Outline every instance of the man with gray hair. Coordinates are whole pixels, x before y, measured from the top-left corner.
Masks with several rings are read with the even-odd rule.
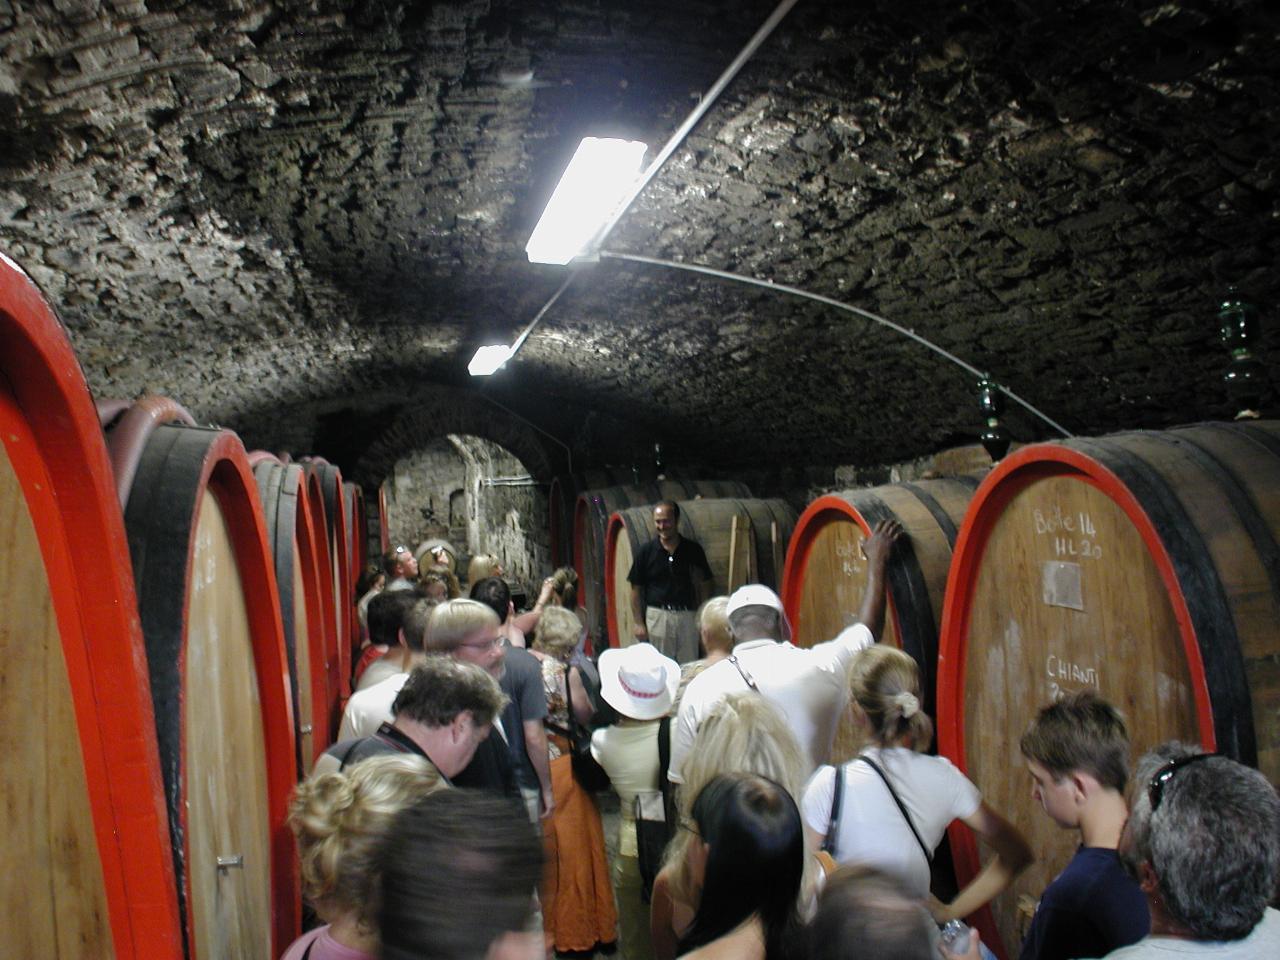
[[[1107,955],[1118,960],[1156,960],[1163,957],[1212,957],[1221,960],[1280,957],[1280,912],[1268,906],[1280,880],[1280,795],[1260,772],[1225,757],[1203,753],[1172,741],[1145,755],[1138,764],[1135,796],[1120,846],[1121,857],[1147,897],[1151,915],[1151,936]]]
[[[727,614],[735,645],[730,656],[706,669],[690,682],[681,701],[672,740],[669,780],[683,784],[682,768],[703,719],[726,695],[753,690],[780,707],[805,752],[809,772],[828,760],[835,732],[849,699],[848,668],[855,654],[873,643],[883,624],[885,567],[893,544],[902,531],[897,521],[881,521],[863,545],[869,568],[858,622],[842,631],[836,638],[804,650],[791,645],[791,628],[776,592],[758,583],[739,588],[728,600]]]

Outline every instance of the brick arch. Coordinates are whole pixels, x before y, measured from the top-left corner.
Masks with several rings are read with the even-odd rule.
[[[396,462],[413,452],[448,434],[474,435],[498,444],[516,456],[537,482],[549,483],[558,470],[556,465],[563,462],[563,453],[545,440],[534,428],[495,408],[473,393],[437,389],[417,390],[412,407],[398,416],[366,451],[355,466],[355,473],[362,483],[376,487],[390,473]]]

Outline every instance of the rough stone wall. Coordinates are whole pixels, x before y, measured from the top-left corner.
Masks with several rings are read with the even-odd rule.
[[[536,586],[550,570],[549,521],[545,489],[532,481],[524,464],[510,452],[483,437],[451,435],[437,439],[395,463],[388,477],[388,514],[391,539],[414,548],[427,537],[446,536],[459,551],[459,575],[464,578],[470,557],[480,552],[498,555],[512,588],[536,597]],[[502,479],[528,482],[490,484]]]

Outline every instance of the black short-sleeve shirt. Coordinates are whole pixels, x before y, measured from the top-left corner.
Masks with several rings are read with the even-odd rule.
[[[642,587],[646,605],[679,609],[697,609],[698,595],[695,585],[711,578],[712,574],[703,549],[697,542],[682,537],[673,553],[668,554],[657,537],[641,546],[635,555],[628,579],[631,584]]]

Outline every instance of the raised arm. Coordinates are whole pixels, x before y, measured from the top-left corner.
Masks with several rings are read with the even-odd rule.
[[[868,570],[862,605],[858,619],[865,626],[878,641],[882,635],[885,607],[885,569],[894,543],[903,533],[901,524],[895,520],[882,520],[877,523],[870,538],[864,541],[862,549],[868,561]]]

